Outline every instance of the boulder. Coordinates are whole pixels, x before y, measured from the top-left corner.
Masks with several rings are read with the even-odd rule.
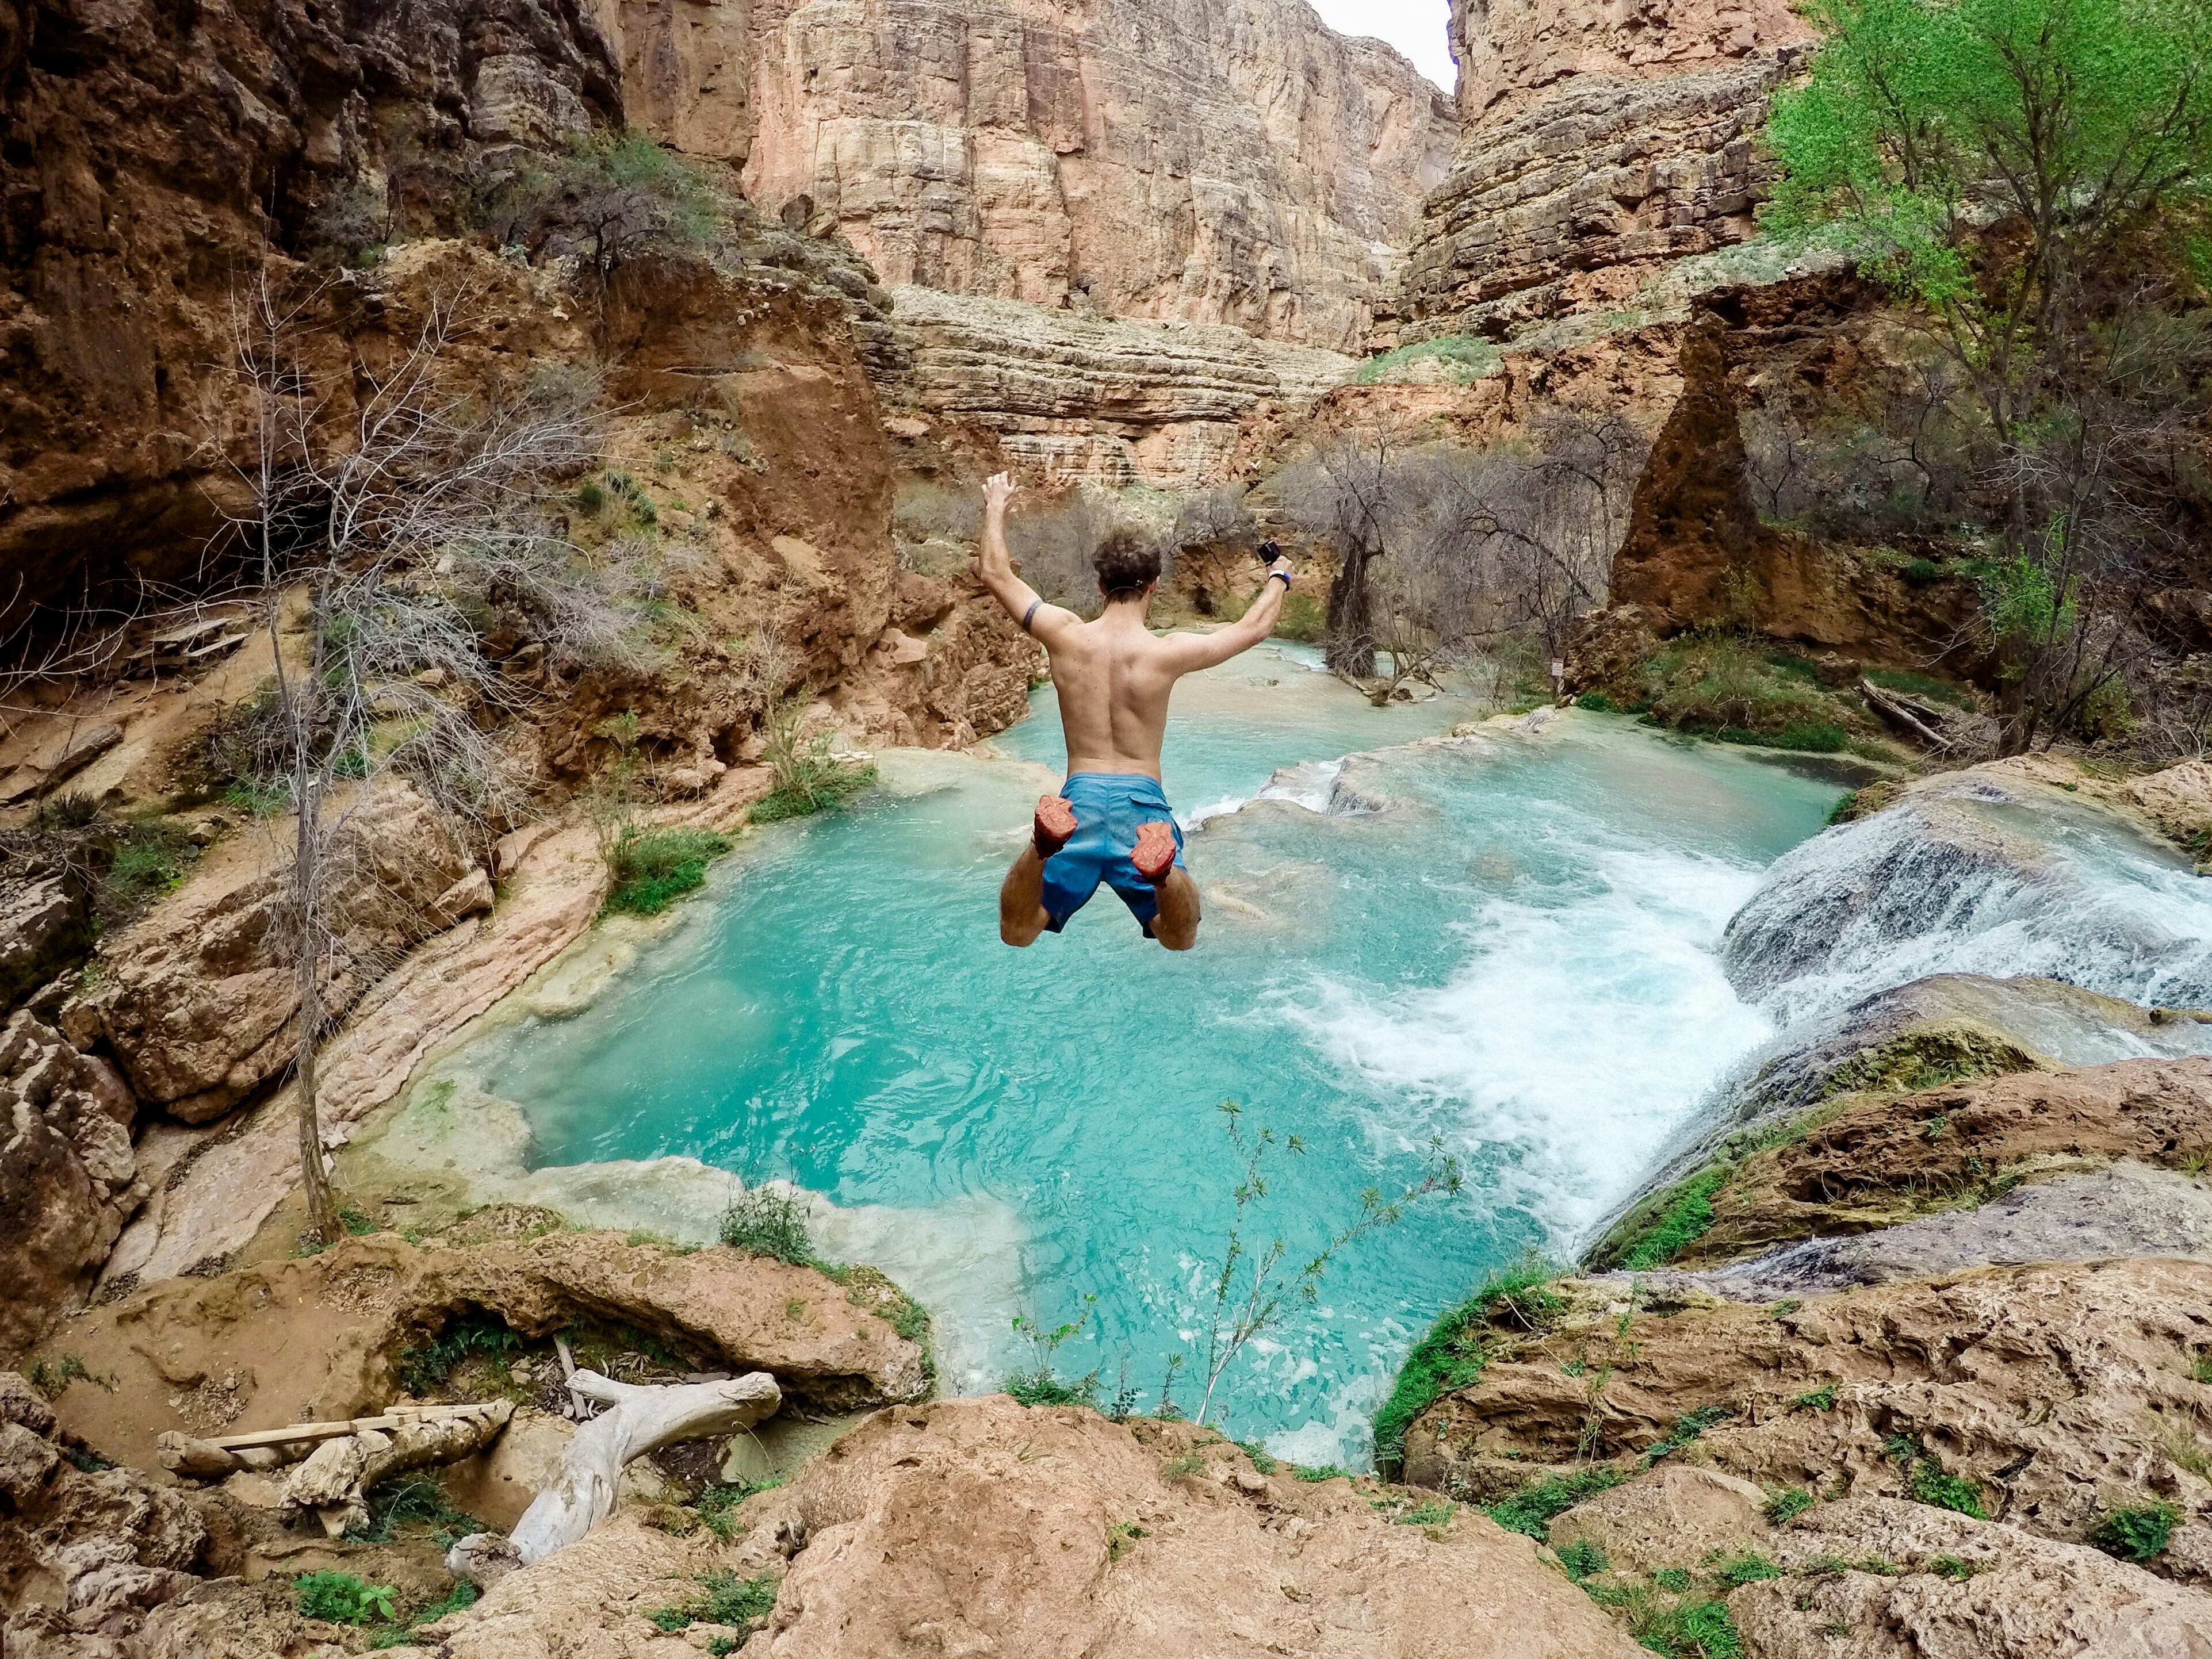
[[[1347,1480],[1313,1483],[1258,1473],[1237,1449],[1188,1425],[1115,1424],[1085,1408],[1026,1409],[1001,1395],[878,1412],[779,1489],[748,1501],[735,1544],[668,1537],[622,1516],[554,1557],[501,1579],[476,1604],[422,1633],[450,1659],[503,1659],[518,1653],[561,1651],[587,1631],[605,1659],[643,1659],[665,1651],[647,1616],[680,1597],[683,1579],[714,1571],[781,1580],[757,1650],[789,1657],[910,1651],[994,1654],[1014,1659],[1091,1652],[1131,1659],[1220,1652],[1316,1652],[1348,1659],[1401,1659],[1446,1651],[1466,1659],[1631,1659],[1641,1651],[1522,1539],[1464,1507],[1428,1527],[1395,1524]]]
[[[101,945],[100,980],[64,1016],[94,1029],[118,1058],[140,1098],[189,1123],[223,1115],[290,1064],[295,1052],[297,997],[281,918],[289,899],[289,870],[240,860],[201,879]],[[405,948],[453,924],[438,904],[474,871],[427,802],[405,786],[393,786],[355,812],[334,894],[337,951],[324,996],[332,1015],[346,1014]]]
[[[2212,1506],[2212,1483],[2197,1472],[2212,1455],[2199,1437],[2203,1386],[2191,1380],[2212,1325],[2212,1263],[2129,1259],[2087,1264],[1991,1267],[1753,1307],[1653,1285],[1637,1297],[1620,1279],[1564,1280],[1552,1287],[1564,1304],[1535,1333],[1491,1330],[1493,1354],[1477,1384],[1441,1396],[1405,1433],[1405,1478],[1445,1492],[1510,1459],[1537,1466],[1609,1459],[1638,1481],[1646,1460],[1698,1465],[1766,1487],[1924,1500],[1968,1494],[1990,1518],[2048,1539],[2083,1543],[2112,1507],[2167,1497],[2191,1516]]]
[[[17,1010],[0,1030],[0,1236],[9,1239],[9,1292],[0,1303],[0,1358],[23,1354],[39,1340],[59,1316],[81,1304],[124,1225],[149,1194],[139,1176],[131,1135],[137,1107],[129,1090],[106,1060],[82,1054],[27,1010]]]
[[[2172,1659],[2212,1652],[2212,1595],[2166,1582],[2084,1546],[2063,1543],[1927,1505],[1881,1498],[1856,1498],[1810,1510],[1774,1539],[1771,1550],[1788,1576],[1741,1587],[1728,1600],[1750,1651],[1765,1659],[1832,1659],[1839,1652],[1930,1659],[2043,1659],[2059,1653],[2087,1659]]]
[[[1767,1496],[1757,1484],[1714,1470],[1669,1463],[1640,1479],[1596,1495],[1553,1519],[1548,1540],[1555,1551],[1579,1539],[1599,1546],[1613,1569],[1631,1568],[1644,1571],[1698,1563],[1712,1553],[1763,1548],[1770,1528],[1762,1512]]]

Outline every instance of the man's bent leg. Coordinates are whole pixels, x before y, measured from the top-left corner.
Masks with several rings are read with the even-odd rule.
[[[1154,888],[1159,909],[1151,927],[1155,938],[1167,948],[1180,952],[1194,947],[1200,915],[1199,891],[1188,874],[1173,862],[1178,851],[1171,827],[1163,822],[1143,824],[1130,858],[1139,874]]]
[[[1002,942],[1019,949],[1030,945],[1048,927],[1051,918],[1042,904],[1042,876],[1044,865],[1074,834],[1078,826],[1070,803],[1055,795],[1041,798],[1033,822],[1032,842],[1018,859],[1002,884],[1000,898],[1000,926]]]

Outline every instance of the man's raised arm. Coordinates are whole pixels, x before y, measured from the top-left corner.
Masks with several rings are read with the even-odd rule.
[[[1170,661],[1176,674],[1187,673],[1222,664],[1264,641],[1273,635],[1291,586],[1291,568],[1288,559],[1279,556],[1269,567],[1263,592],[1257,596],[1241,619],[1204,635],[1172,635],[1168,642],[1171,648]]]
[[[1018,487],[1011,474],[1002,473],[991,477],[984,485],[985,518],[980,547],[974,568],[975,575],[1018,623],[1036,636],[1042,628],[1059,621],[1079,622],[1073,613],[1047,604],[1013,569],[1004,532],[1006,508]]]

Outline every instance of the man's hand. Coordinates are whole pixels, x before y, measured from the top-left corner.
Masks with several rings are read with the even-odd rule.
[[[988,478],[984,486],[984,498],[987,514],[1001,520],[1009,502],[1018,491],[1018,484],[1010,473],[1001,472]]]
[[[1279,555],[1268,567],[1267,576],[1271,578],[1279,575],[1288,578],[1293,575],[1293,568],[1288,556]]]

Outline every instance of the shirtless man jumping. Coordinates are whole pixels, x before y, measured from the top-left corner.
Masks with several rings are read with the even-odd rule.
[[[1000,895],[1000,933],[1006,945],[1026,948],[1044,931],[1060,932],[1103,883],[1112,887],[1150,936],[1173,951],[1194,948],[1200,916],[1199,892],[1182,860],[1182,839],[1161,785],[1160,760],[1170,692],[1182,676],[1227,661],[1271,636],[1290,586],[1291,566],[1279,558],[1270,567],[1265,591],[1240,621],[1206,635],[1153,635],[1146,620],[1162,571],[1158,551],[1127,529],[1109,533],[1094,556],[1105,611],[1095,622],[1045,603],[1012,567],[1004,533],[1006,510],[1018,486],[1004,473],[985,485],[986,518],[975,574],[1012,617],[1048,649],[1069,754],[1064,793],[1040,799],[1030,842],[1007,874]]]

